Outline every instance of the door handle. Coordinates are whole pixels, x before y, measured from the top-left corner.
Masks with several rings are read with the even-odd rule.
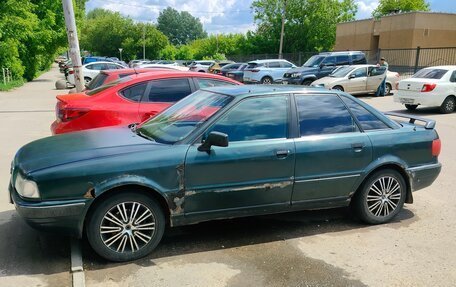
[[[288,150],[279,150],[275,152],[277,153],[276,154],[277,158],[281,158],[282,159],[288,157],[288,156],[290,153],[290,151]]]
[[[361,152],[364,147],[364,144],[362,143],[354,143],[351,145],[355,152]]]

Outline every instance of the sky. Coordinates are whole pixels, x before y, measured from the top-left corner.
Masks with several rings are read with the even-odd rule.
[[[250,7],[253,0],[89,0],[86,4],[86,11],[90,11],[96,8],[102,8],[119,12],[123,15],[128,16],[137,21],[144,21],[156,23],[159,12],[169,6],[180,11],[187,11],[201,20],[205,30],[210,34],[248,32],[246,31],[255,29],[253,15]],[[370,18],[372,11],[378,6],[378,0],[357,0],[358,8],[356,19],[363,19]],[[428,0],[431,7],[431,11],[456,13],[456,0]]]

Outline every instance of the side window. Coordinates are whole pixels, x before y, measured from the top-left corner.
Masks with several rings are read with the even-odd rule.
[[[357,69],[350,74],[355,76],[355,78],[363,77],[366,77],[367,76],[366,69],[367,68],[361,68]]]
[[[375,76],[383,75],[386,71],[386,67],[368,67],[368,75],[372,77]]]
[[[281,62],[281,67],[286,68],[291,68],[293,65],[291,63],[287,62]]]
[[[106,65],[102,63],[94,63],[86,67],[90,67],[89,66],[91,67],[88,69],[95,70],[102,70],[106,69]]]
[[[303,136],[330,134],[354,132],[357,131],[357,127],[352,117],[346,107],[337,95],[326,95],[310,96],[298,95],[296,98],[298,112],[300,131],[300,135]]]
[[[327,57],[323,60],[322,65],[335,65],[336,63],[336,57],[334,56],[329,56]]]
[[[227,134],[230,142],[252,140],[269,139],[286,138],[288,134],[288,108],[289,104],[288,97],[284,96],[275,96],[271,97],[263,97],[247,99],[238,104],[219,120],[210,130],[221,132]]]
[[[139,102],[144,94],[145,91],[147,86],[147,82],[143,82],[136,85],[132,86],[131,86],[125,89],[120,92],[122,96],[132,101]]]
[[[120,67],[114,64],[107,64],[109,70],[110,69],[119,69]]]
[[[93,68],[93,64],[89,65],[86,65],[85,68],[91,70],[95,69]]]
[[[353,65],[358,64],[366,64],[367,62],[367,61],[364,55],[362,54],[353,54],[352,57],[352,63]]]
[[[454,71],[453,72],[450,78],[450,82],[456,82],[456,70]]]
[[[268,68],[279,68],[281,67],[280,62],[269,62],[268,64]]]
[[[337,65],[349,65],[349,56],[347,55],[338,55],[336,58]]]
[[[355,116],[361,125],[362,129],[366,131],[368,130],[389,129],[389,127],[370,112],[359,104],[357,103],[353,100],[346,97],[342,97],[343,100]]]
[[[234,85],[233,83],[224,81],[211,79],[207,78],[195,78],[199,86],[199,88],[204,88],[220,86],[227,85]]]
[[[151,81],[151,88],[149,94],[145,97],[143,101],[148,102],[176,102],[185,97],[191,94],[191,89],[187,78],[180,79],[167,79],[157,80]]]

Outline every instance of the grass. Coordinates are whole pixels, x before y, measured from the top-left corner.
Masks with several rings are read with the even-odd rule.
[[[25,80],[23,79],[20,79],[16,80],[12,80],[11,82],[7,82],[5,85],[1,80],[0,85],[0,91],[8,91],[15,88],[22,86],[25,82]]]

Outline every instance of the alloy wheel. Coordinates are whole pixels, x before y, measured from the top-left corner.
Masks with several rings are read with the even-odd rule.
[[[396,210],[400,202],[402,195],[402,189],[401,185],[398,180],[393,177],[389,176],[382,176],[371,185],[367,195],[367,204],[369,212],[373,215],[377,217],[385,217],[387,216]]]
[[[137,202],[122,202],[111,208],[104,216],[100,225],[100,234],[103,244],[113,251],[121,253],[136,252],[148,244],[154,236],[155,230],[155,217],[152,211],[146,206]]]

